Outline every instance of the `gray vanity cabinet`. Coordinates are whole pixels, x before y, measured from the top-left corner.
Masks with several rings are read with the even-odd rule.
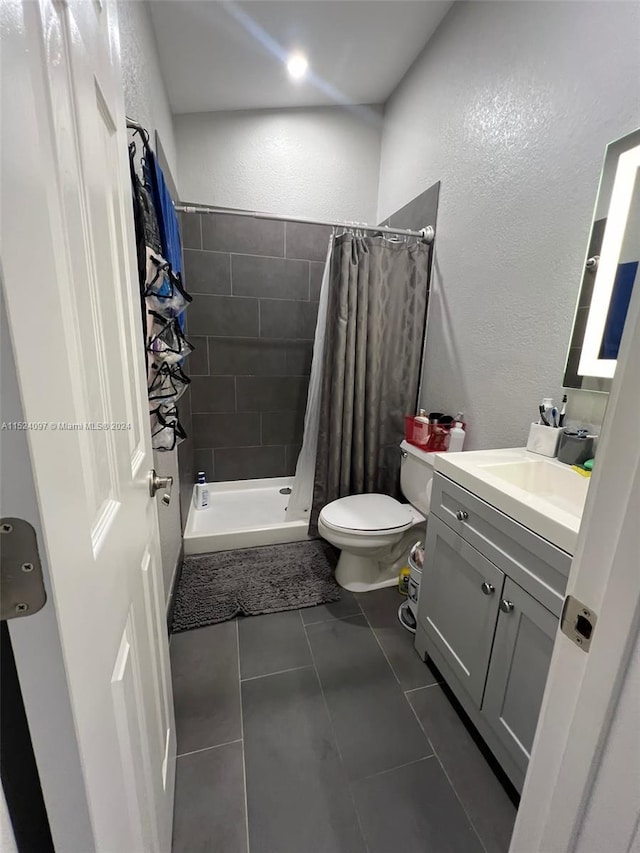
[[[438,472],[434,477],[425,551],[425,560],[419,598],[415,645],[420,656],[432,660],[515,786],[522,789],[558,626],[571,559],[569,555]]]
[[[482,711],[493,731],[503,744],[524,775],[527,768],[558,626],[558,618],[508,577],[505,582],[499,605],[500,609],[482,706]]]
[[[429,519],[425,564],[428,568],[421,583],[420,598],[430,602],[423,621],[424,628],[429,638],[477,704],[481,703],[496,625],[504,575],[500,570],[435,516]]]

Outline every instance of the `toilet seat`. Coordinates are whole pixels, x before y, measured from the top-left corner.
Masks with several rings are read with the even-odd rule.
[[[416,521],[412,508],[386,495],[376,494],[363,494],[340,498],[326,505],[321,512],[320,519],[327,527],[339,531],[350,532],[354,534],[371,535],[377,532],[382,534],[392,532],[400,533],[412,526]]]

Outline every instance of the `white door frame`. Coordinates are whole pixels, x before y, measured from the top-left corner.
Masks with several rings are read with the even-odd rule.
[[[619,853],[640,850],[640,683],[629,664],[640,654],[638,642],[640,619],[640,287],[634,288],[613,382],[567,590],[594,611],[598,618],[589,653],[584,652],[562,633],[558,632],[531,759],[509,853]],[[613,773],[608,760],[626,743],[628,760]],[[634,728],[628,727],[629,712],[637,721]],[[607,802],[614,802],[614,808],[605,808]]]

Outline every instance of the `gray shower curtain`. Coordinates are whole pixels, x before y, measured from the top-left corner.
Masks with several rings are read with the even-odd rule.
[[[373,492],[398,496],[400,456],[398,446],[404,435],[404,415],[414,413],[418,390],[428,295],[429,246],[423,242],[398,242],[379,237],[361,237],[351,232],[336,238],[332,262],[325,346],[322,394],[311,529],[315,533],[319,512],[326,503],[346,495]]]

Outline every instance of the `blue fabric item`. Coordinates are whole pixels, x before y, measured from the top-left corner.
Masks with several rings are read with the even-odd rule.
[[[635,261],[618,264],[608,311],[599,355],[601,359],[617,359],[625,322],[638,269],[639,263]]]
[[[178,218],[173,205],[173,201],[162,170],[153,151],[149,148],[146,152],[145,161],[146,180],[150,188],[158,222],[164,258],[170,263],[173,271],[178,274],[182,274],[182,249]],[[185,322],[184,311],[177,318],[182,330],[184,330]]]

